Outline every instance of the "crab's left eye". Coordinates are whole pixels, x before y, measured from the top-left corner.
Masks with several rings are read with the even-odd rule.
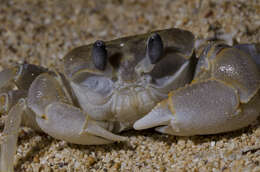
[[[107,52],[105,44],[103,41],[97,40],[99,41],[97,41],[93,44],[92,53],[92,59],[94,64],[96,68],[103,71],[103,69],[104,71],[106,66],[107,60]]]
[[[153,33],[149,38],[147,44],[147,48],[146,52],[149,58],[151,63],[154,64],[159,61],[163,54],[163,42],[159,34],[155,33]]]

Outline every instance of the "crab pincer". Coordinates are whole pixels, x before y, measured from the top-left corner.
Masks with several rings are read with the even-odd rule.
[[[174,135],[187,136],[209,134],[213,134],[231,131],[239,129],[249,125],[259,116],[260,106],[259,87],[260,89],[260,76],[259,69],[255,61],[259,55],[259,51],[255,51],[250,53],[244,49],[238,48],[242,46],[233,47],[225,45],[221,43],[212,43],[205,48],[201,55],[195,72],[195,76],[191,84],[170,92],[168,98],[157,104],[157,106],[147,115],[139,120],[134,124],[134,128],[138,130],[154,127],[160,132]]]

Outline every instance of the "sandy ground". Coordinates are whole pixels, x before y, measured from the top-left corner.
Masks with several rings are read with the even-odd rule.
[[[212,0],[208,1],[190,0],[177,1],[165,0],[159,1],[131,0],[127,1],[117,0],[76,1],[60,0],[49,1],[21,0],[1,0],[0,5],[0,69],[12,66],[16,63],[20,63],[25,60],[32,63],[54,68],[59,65],[62,57],[70,50],[75,47],[92,42],[98,39],[108,40],[124,36],[147,32],[152,30],[176,27],[190,30],[197,36],[203,38],[219,35],[230,40],[243,43],[248,42],[260,42],[260,0],[241,0],[225,1]],[[123,132],[122,135],[129,137],[129,142],[100,146],[78,146],[54,139],[44,134],[39,134],[28,128],[22,128],[19,135],[19,145],[16,157],[16,171],[140,171],[260,171],[260,119],[251,126],[236,132],[211,136],[178,137],[159,134],[152,130],[138,132],[134,131]]]

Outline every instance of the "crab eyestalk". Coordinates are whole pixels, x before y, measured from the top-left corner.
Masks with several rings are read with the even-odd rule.
[[[94,64],[96,68],[103,71],[103,69],[104,71],[106,66],[107,60],[107,53],[105,43],[102,41],[99,40],[97,41],[93,44],[92,53],[92,59]]]
[[[157,33],[153,33],[149,38],[147,44],[147,56],[149,57],[151,64],[154,64],[159,61],[163,54],[163,42],[159,34]]]
[[[147,42],[146,51],[146,57],[135,67],[135,71],[140,75],[141,75],[144,73],[149,73],[153,69],[155,64],[160,60],[163,54],[164,47],[163,46],[163,42],[159,34],[155,33],[154,33],[148,38]]]

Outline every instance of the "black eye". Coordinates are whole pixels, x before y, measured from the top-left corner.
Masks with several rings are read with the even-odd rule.
[[[163,43],[161,38],[159,34],[155,33],[153,33],[149,38],[147,44],[147,54],[152,64],[154,64],[159,61],[159,60],[162,56],[163,52]]]
[[[107,53],[105,43],[102,41],[98,40],[93,44],[92,55],[93,62],[95,66],[95,67],[100,70],[105,70],[106,65],[107,61]]]

